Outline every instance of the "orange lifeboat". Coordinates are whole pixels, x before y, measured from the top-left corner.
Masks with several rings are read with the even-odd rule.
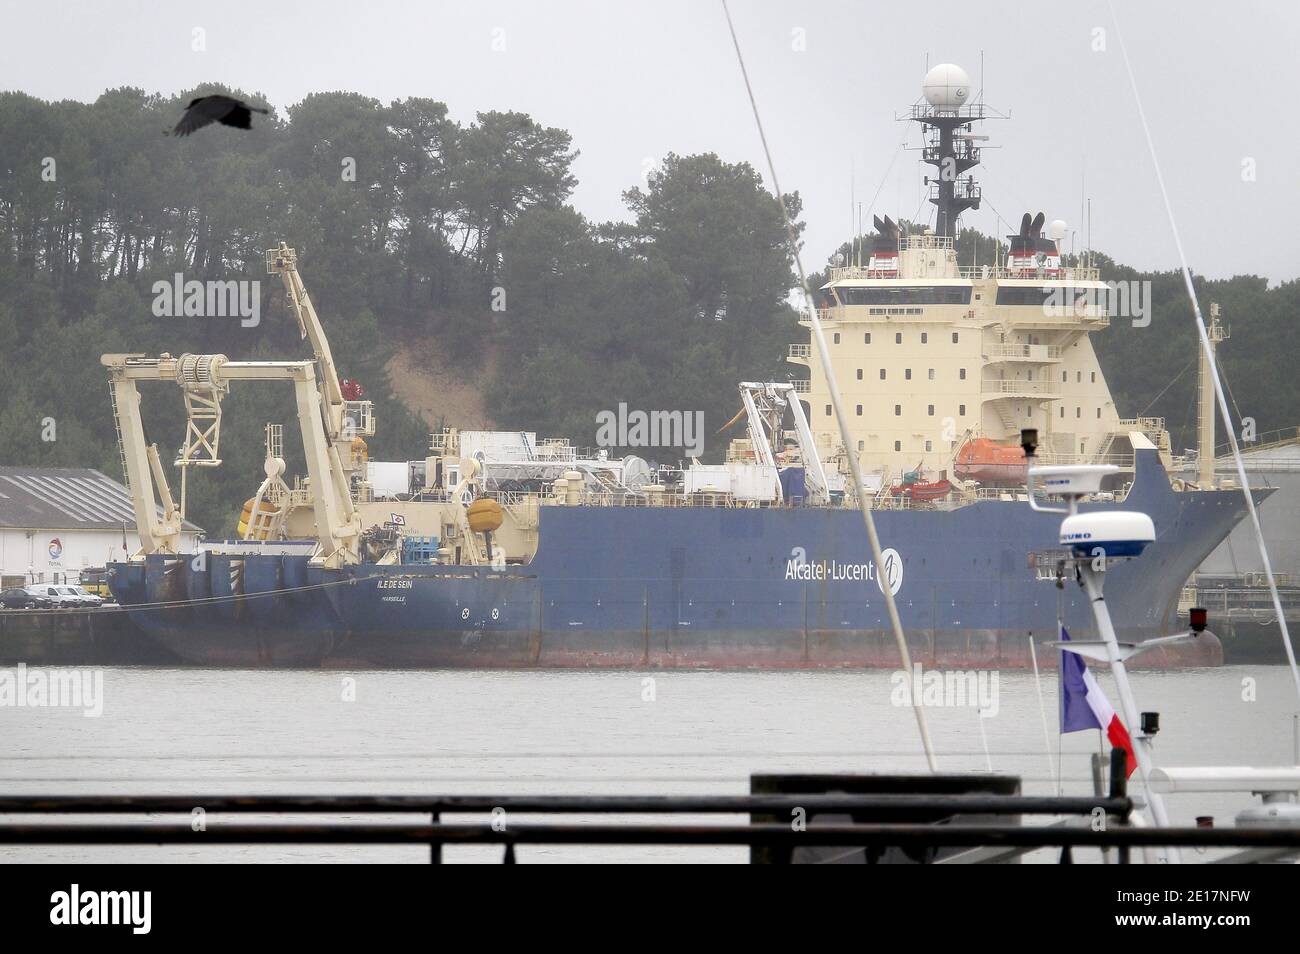
[[[931,482],[919,481],[897,485],[891,491],[891,495],[910,499],[914,501],[932,502],[946,497],[953,489],[951,482],[946,479]]]
[[[1027,465],[1022,447],[999,443],[987,438],[976,438],[967,441],[958,451],[953,465],[954,475],[963,480],[973,480],[985,484],[1019,485],[1025,483],[1027,476]]]

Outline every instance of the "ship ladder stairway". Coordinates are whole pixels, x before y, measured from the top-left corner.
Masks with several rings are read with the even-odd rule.
[[[878,509],[882,502],[888,501],[891,488],[891,476],[892,472],[889,467],[885,467],[881,473],[881,484],[879,488],[873,496],[872,509]]]
[[[460,533],[462,544],[470,565],[484,565],[489,562],[486,552],[485,546],[480,539],[478,534],[474,533],[470,527],[466,507],[458,506],[455,510],[457,527]]]
[[[619,482],[609,471],[594,469],[589,472],[599,485],[603,491],[616,497],[621,497],[625,499],[630,496],[638,498],[642,496]]]
[[[131,491],[129,475],[127,470],[126,457],[122,437],[119,408],[115,389],[110,386],[110,397],[120,464],[123,476],[123,482],[129,495]]]
[[[1103,463],[1111,451],[1116,435],[1114,432],[1106,434],[1101,444],[1093,456],[1093,460],[1099,463]]]
[[[997,413],[1007,435],[1015,434],[1019,433],[1016,418],[1015,420],[1009,400],[1002,399],[994,402]]]
[[[272,511],[268,508],[273,505],[269,499],[263,498],[257,501],[252,514],[244,538],[248,540],[270,540],[275,538],[276,524],[279,517],[279,511]]]

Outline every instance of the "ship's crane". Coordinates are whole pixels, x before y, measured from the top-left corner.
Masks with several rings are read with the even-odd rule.
[[[297,268],[296,250],[281,242],[277,247],[266,251],[267,274],[279,274],[282,280],[288,304],[299,326],[301,338],[310,341],[319,371],[319,386],[325,425],[330,442],[338,448],[345,471],[355,471],[362,464],[352,450],[353,442],[359,437],[375,435],[375,424],[372,401],[359,399],[349,400],[337,371],[328,340]],[[362,392],[359,385],[349,381],[351,390],[359,396]]]
[[[155,445],[146,443],[140,412],[139,381],[171,381],[183,388],[188,414],[186,438],[176,462],[184,475],[189,465],[219,466],[221,400],[234,380],[289,381],[294,387],[301,436],[310,479],[318,545],[312,561],[332,566],[359,562],[360,521],[352,501],[350,474],[360,466],[353,446],[358,437],[375,433],[371,401],[345,399],[324,332],[296,269],[296,252],[283,243],[267,252],[268,274],[280,274],[303,337],[311,340],[315,360],[281,361],[232,361],[222,354],[148,357],[142,354],[105,354],[100,361],[109,371],[125,476],[132,493],[142,553],[177,553],[184,508],[175,504]]]
[[[319,547],[313,559],[331,566],[358,562],[357,540],[361,529],[336,446],[330,441],[325,429],[321,397],[313,361],[230,361],[223,355],[164,355],[154,358],[139,354],[105,354],[100,361],[109,368],[127,479],[132,492],[142,553],[177,553],[181,523],[180,509],[174,505],[155,445],[146,443],[139,408],[138,381],[170,381],[185,387],[201,387],[216,395],[226,392],[232,381],[289,381],[294,387],[301,433],[311,484]],[[158,495],[162,497],[163,515],[158,514]]]
[[[787,383],[772,383],[742,382],[739,386],[748,421],[748,429],[758,464],[777,467],[774,454],[782,433],[781,424],[786,406],[790,409],[805,471],[807,498],[810,503],[823,504],[829,501],[831,487],[801,403],[794,391],[794,385]]]

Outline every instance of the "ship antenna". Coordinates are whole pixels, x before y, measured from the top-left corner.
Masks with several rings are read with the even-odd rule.
[[[1201,348],[1205,357],[1232,452],[1239,480],[1253,528],[1287,657],[1298,695],[1300,695],[1300,673],[1263,533],[1244,462],[1218,370],[1214,351],[1201,310],[1152,138],[1113,3],[1108,0],[1108,6],[1116,28],[1116,34],[1146,140],[1179,258],[1186,288],[1193,308]]]
[[[783,216],[790,252],[795,261],[809,313],[812,332],[822,361],[830,396],[850,467],[856,494],[864,521],[880,588],[884,598],[903,668],[911,680],[913,671],[909,652],[894,596],[886,579],[880,575],[886,571],[880,542],[866,495],[858,457],[848,449],[853,446],[822,327],[802,263],[795,230],[778,179],[729,9],[726,0],[721,1],[771,177],[774,191]],[[938,768],[918,687],[913,685],[912,702],[922,743],[930,770],[937,773]]]
[[[859,200],[856,204],[856,221],[854,234],[857,241],[859,256],[855,264],[861,266],[862,234],[862,204]]]
[[[851,156],[850,168],[851,230],[851,247],[849,261],[855,267],[858,263],[858,241],[857,230],[858,222],[856,208],[855,171],[852,155]]]

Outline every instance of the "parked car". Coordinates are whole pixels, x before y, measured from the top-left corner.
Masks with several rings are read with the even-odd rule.
[[[49,608],[52,604],[49,598],[36,595],[23,588],[13,588],[0,591],[0,609],[38,609]]]
[[[36,583],[25,588],[28,593],[48,600],[54,609],[79,608],[84,605],[82,599],[74,593],[70,594],[62,591],[72,588],[48,583]]]
[[[99,607],[106,601],[98,595],[87,590],[84,586],[77,585],[70,588],[83,600],[85,606],[94,607]]]
[[[70,601],[70,605],[82,608],[88,608],[99,604],[98,598],[73,585],[60,585],[55,588]]]

